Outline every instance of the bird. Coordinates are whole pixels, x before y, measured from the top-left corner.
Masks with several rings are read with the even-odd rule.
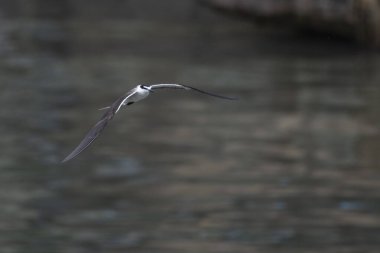
[[[141,100],[145,99],[149,95],[157,90],[162,89],[181,89],[189,91],[193,91],[207,95],[222,99],[232,100],[236,100],[238,98],[232,97],[224,96],[216,94],[201,90],[197,88],[181,84],[159,84],[145,85],[141,84],[132,89],[119,98],[109,106],[99,109],[100,110],[106,110],[100,119],[88,132],[82,140],[72,152],[64,158],[61,162],[64,163],[76,157],[83,151],[90,146],[93,142],[102,132],[113,118],[123,106],[129,106]]]

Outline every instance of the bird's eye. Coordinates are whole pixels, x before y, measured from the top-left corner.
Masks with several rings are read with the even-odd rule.
[[[140,88],[144,89],[148,88],[144,85],[140,85]]]

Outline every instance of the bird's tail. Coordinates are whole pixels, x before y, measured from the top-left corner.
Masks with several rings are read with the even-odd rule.
[[[111,106],[107,106],[99,109],[97,110],[103,110],[111,108]]]

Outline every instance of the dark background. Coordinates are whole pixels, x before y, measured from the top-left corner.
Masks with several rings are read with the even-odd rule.
[[[0,158],[0,252],[64,252],[247,252],[378,252],[380,239],[379,168],[380,57],[377,52],[345,39],[323,34],[304,36],[291,29],[262,26],[245,19],[233,18],[192,0],[76,1],[19,0],[0,2],[0,115],[1,119]],[[146,100],[120,111],[99,139],[76,159],[64,164],[59,163],[79,142],[86,132],[102,114],[97,109],[108,105],[137,84],[178,82],[221,94],[240,97],[238,101],[224,101],[194,93],[170,90],[155,93]]]

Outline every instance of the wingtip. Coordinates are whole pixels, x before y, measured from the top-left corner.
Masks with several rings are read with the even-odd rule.
[[[74,151],[65,157],[61,162],[61,163],[65,163],[75,158],[79,153],[74,155],[74,153],[75,149]]]
[[[68,157],[64,158],[60,163],[62,163],[62,164],[67,162],[68,161],[72,159]]]
[[[224,96],[220,96],[220,95],[217,97],[229,100],[239,100],[239,97],[234,97]]]
[[[231,97],[218,95],[214,95],[215,97],[228,100],[239,100],[239,98],[237,97]]]

